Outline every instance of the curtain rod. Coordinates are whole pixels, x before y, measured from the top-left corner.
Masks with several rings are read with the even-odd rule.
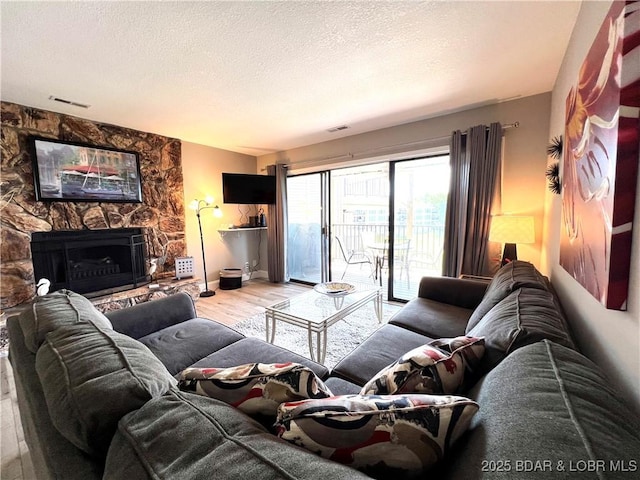
[[[366,155],[384,150],[400,147],[404,147],[437,142],[451,138],[451,135],[438,137],[403,143],[389,145],[361,151],[354,153],[349,152],[341,155],[297,162],[293,164],[287,163],[283,163],[281,164],[288,168],[293,166],[298,167],[309,167],[326,162],[331,162],[344,159],[353,159],[358,156]],[[513,128],[519,128],[520,125],[519,120],[513,123],[502,125],[502,129],[505,130]],[[466,135],[466,132],[462,132],[462,135]],[[488,126],[486,130],[490,130]]]

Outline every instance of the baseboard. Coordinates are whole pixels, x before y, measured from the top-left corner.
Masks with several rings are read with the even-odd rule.
[[[219,280],[214,280],[216,281],[209,281],[208,284],[209,290],[216,291],[219,287]],[[203,291],[205,290],[205,286],[204,282],[200,282],[199,286],[202,292]]]
[[[242,276],[242,280],[243,282],[248,280],[251,279],[264,278],[268,278],[268,272],[264,270],[257,270],[252,273],[252,275],[247,274],[243,274]]]

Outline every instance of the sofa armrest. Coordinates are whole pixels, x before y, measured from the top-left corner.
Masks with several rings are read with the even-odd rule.
[[[182,292],[165,297],[107,313],[107,317],[112,323],[114,330],[137,339],[172,325],[197,317],[193,299],[187,294]]]
[[[485,281],[481,281],[455,278],[451,277],[431,277],[427,276],[422,278],[419,287],[418,295],[419,297],[436,301],[468,309],[475,309],[481,302],[488,285]]]
[[[28,478],[78,480],[100,480],[103,476],[103,462],[88,455],[77,448],[61,434],[52,422],[44,395],[42,384],[36,370],[36,355],[27,348],[24,335],[17,315],[7,318],[7,331],[9,339],[9,358],[13,371],[13,377],[22,428],[33,468],[31,475],[27,475]],[[3,393],[3,416],[4,414],[4,391]],[[4,464],[1,472],[4,479]]]

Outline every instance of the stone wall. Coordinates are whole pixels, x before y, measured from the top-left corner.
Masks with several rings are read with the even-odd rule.
[[[41,231],[140,227],[145,228],[149,257],[159,257],[166,252],[167,262],[158,272],[172,270],[174,257],[186,254],[181,145],[179,140],[111,125],[97,123],[75,117],[0,101],[1,115],[0,228],[0,308],[9,308],[30,300],[35,295],[35,282],[31,260],[30,241],[32,232]],[[28,148],[28,138],[32,135],[139,152],[143,203],[35,202],[32,161]]]

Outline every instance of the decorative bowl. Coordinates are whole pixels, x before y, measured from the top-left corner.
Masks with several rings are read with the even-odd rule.
[[[326,283],[321,283],[314,286],[314,289],[319,293],[330,295],[345,295],[351,293],[356,289],[355,285],[349,283],[343,282],[324,282]]]

